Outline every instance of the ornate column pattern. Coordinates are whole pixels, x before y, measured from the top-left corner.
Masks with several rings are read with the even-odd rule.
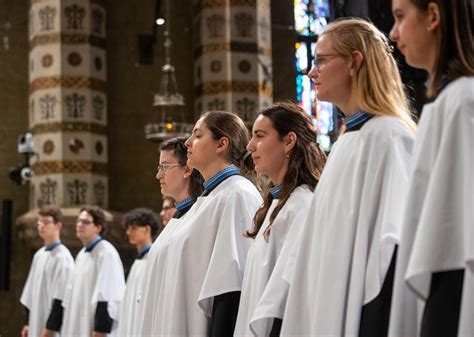
[[[196,110],[198,115],[207,110],[226,110],[235,112],[248,123],[253,122],[256,112],[263,107],[271,104],[273,91],[272,78],[270,0],[194,0],[195,23],[195,74]]]
[[[29,38],[30,44],[29,63],[30,85],[29,108],[29,126],[35,138],[35,143],[39,156],[33,167],[35,174],[31,184],[30,198],[31,208],[50,204],[62,207],[75,207],[87,204],[94,204],[107,208],[108,204],[107,155],[107,139],[106,130],[107,122],[105,26],[105,0],[31,0],[29,19]]]

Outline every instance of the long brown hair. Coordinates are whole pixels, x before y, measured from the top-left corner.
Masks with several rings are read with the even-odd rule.
[[[272,126],[277,132],[280,140],[290,132],[294,132],[297,137],[296,144],[289,154],[288,164],[288,168],[283,180],[283,188],[277,205],[270,216],[269,224],[264,233],[265,238],[267,241],[271,231],[271,226],[280,211],[284,206],[293,191],[299,186],[305,184],[313,191],[319,180],[326,161],[326,156],[316,142],[317,133],[312,120],[306,112],[294,103],[286,102],[278,102],[260,112],[260,114],[268,118],[271,122]],[[252,230],[246,232],[246,236],[255,238],[263,223],[272,202],[271,195],[267,189],[264,196],[264,203],[254,216]],[[274,184],[270,184],[270,188]]]
[[[463,76],[474,76],[474,25],[473,21],[474,13],[474,6],[472,0],[410,0],[421,12],[425,12],[431,2],[437,4],[440,12],[441,38],[434,74],[431,79],[427,94],[429,96],[437,96],[440,86],[444,75],[451,81]]]
[[[250,139],[249,131],[242,119],[235,114],[235,113],[223,111],[209,111],[201,116],[201,118],[211,132],[214,140],[219,140],[220,138],[225,137],[229,140],[228,159],[231,163],[238,167],[243,175],[255,183],[254,163],[246,151],[246,147]]]

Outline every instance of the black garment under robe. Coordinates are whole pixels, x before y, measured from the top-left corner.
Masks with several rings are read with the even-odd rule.
[[[241,291],[236,291],[218,295],[214,299],[212,314],[209,337],[214,337],[233,336],[234,331],[236,323],[240,299]]]
[[[387,336],[390,316],[390,312],[393,286],[397,253],[398,246],[396,246],[392,256],[391,262],[380,292],[373,300],[363,306],[362,309],[361,320],[359,330],[359,337],[382,337]]]
[[[94,323],[94,331],[102,333],[110,333],[112,329],[113,319],[109,316],[108,311],[108,302],[103,301],[99,301],[97,304]]]
[[[456,337],[458,332],[461,304],[464,275],[464,269],[450,271],[433,273],[431,283],[430,292],[426,302],[421,325],[421,337]]]

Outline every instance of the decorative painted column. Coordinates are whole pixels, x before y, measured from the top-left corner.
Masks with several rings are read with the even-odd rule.
[[[45,205],[55,205],[63,208],[78,207],[86,204],[97,205],[108,208],[107,149],[107,137],[106,132],[107,120],[105,26],[105,0],[31,0],[29,23],[29,34],[30,48],[29,59],[30,87],[29,110],[29,126],[33,134],[38,155],[33,167],[36,176],[31,181],[30,202],[31,209]]]
[[[194,0],[195,23],[195,70],[196,112],[200,114],[208,110],[226,110],[235,112],[249,124],[252,123],[258,110],[272,103],[273,86],[272,81],[270,0]]]

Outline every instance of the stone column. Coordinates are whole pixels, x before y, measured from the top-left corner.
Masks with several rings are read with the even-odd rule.
[[[107,137],[106,132],[107,120],[105,26],[105,0],[31,0],[29,27],[30,52],[29,57],[30,90],[29,107],[29,126],[33,134],[38,154],[37,160],[33,165],[35,176],[31,182],[30,201],[31,208],[52,205],[63,207],[79,207],[85,204],[92,204],[107,208],[108,204],[107,155]]]
[[[273,90],[272,77],[270,0],[194,0],[195,28],[195,70],[196,110],[197,114],[210,110],[228,110],[236,113],[249,124],[253,122],[256,112],[271,103]]]
[[[62,240],[75,253],[81,245],[75,234],[75,223],[80,207],[87,205],[96,205],[108,209],[107,142],[106,50],[105,0],[31,0],[29,16],[29,127],[34,136],[34,142],[38,155],[30,160],[35,175],[30,183],[30,210],[16,220],[20,238],[24,239],[33,250],[41,245],[35,224],[39,207],[53,205],[61,208],[64,214]],[[119,245],[126,241],[123,231],[109,230],[108,239]],[[108,222],[117,222],[120,215],[105,211]],[[112,228],[120,225],[112,223]]]

